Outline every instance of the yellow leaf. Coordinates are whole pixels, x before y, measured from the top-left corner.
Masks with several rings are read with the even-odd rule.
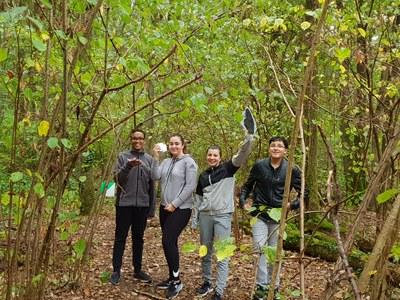
[[[207,247],[205,246],[207,245],[201,245],[199,248],[199,256],[202,257],[206,256],[208,251]]]
[[[45,120],[44,120],[42,121],[41,121],[38,127],[38,130],[39,136],[47,136],[49,129],[49,122]]]
[[[253,226],[257,221],[257,217],[253,217],[250,221],[250,226]]]
[[[346,68],[342,65],[340,65],[340,71],[342,74],[346,72]]]
[[[366,37],[366,33],[364,29],[362,28],[358,28],[358,30],[361,36],[365,38]]]
[[[267,22],[267,20],[264,16],[264,19],[263,17],[260,23],[261,27],[262,27],[266,26]]]
[[[37,60],[35,63],[35,67],[38,73],[41,73],[42,69],[43,69],[41,65]]]
[[[41,36],[44,41],[46,41],[50,38],[48,34],[44,33],[42,33]]]

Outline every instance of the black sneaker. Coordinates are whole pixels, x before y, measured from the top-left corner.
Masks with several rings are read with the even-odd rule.
[[[266,297],[268,293],[268,289],[265,287],[257,284],[257,287],[254,294],[253,300],[262,300]]]
[[[152,278],[149,275],[142,271],[139,272],[134,274],[134,278],[140,280],[140,282],[145,283],[150,283],[152,282]]]
[[[278,292],[278,288],[275,288],[274,291],[274,300],[280,300],[281,298],[280,299],[280,294]]]
[[[179,292],[182,290],[183,286],[182,282],[180,281],[176,282],[171,282],[167,292],[166,297],[168,299],[172,299],[178,296]]]
[[[213,291],[212,283],[205,281],[201,287],[197,289],[196,288],[196,292],[197,296],[204,296],[208,294],[208,293]]]
[[[222,298],[222,297],[219,293],[215,293],[210,299],[211,300],[221,300]]]
[[[163,281],[163,282],[156,284],[156,286],[159,290],[160,289],[164,290],[169,289],[170,285],[171,285],[171,281],[168,279],[166,280]]]
[[[109,280],[111,284],[116,285],[118,284],[120,277],[120,273],[118,272],[113,272],[110,277]]]

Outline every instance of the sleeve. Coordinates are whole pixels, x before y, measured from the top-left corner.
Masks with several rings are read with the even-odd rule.
[[[161,174],[162,164],[160,166],[159,160],[153,159],[151,167],[151,179],[155,181],[155,180],[159,180],[161,178]]]
[[[171,202],[174,207],[177,208],[188,199],[191,197],[196,186],[197,175],[198,167],[194,160],[189,161],[191,162],[186,162],[185,165],[185,183],[181,191],[176,199],[175,199]]]
[[[199,208],[202,200],[202,196],[195,194],[194,199],[194,204],[192,218],[192,223],[191,228],[193,229],[197,229],[199,225],[199,215],[200,213]]]
[[[149,211],[149,215],[150,217],[154,217],[155,216],[156,204],[156,194],[157,196],[156,187],[156,183],[154,180],[150,179],[149,194],[150,206]]]
[[[233,156],[232,161],[232,162],[235,167],[239,167],[246,163],[250,154],[254,139],[253,140],[253,135],[246,135],[244,142],[241,144],[239,148],[237,153]]]
[[[250,174],[247,180],[243,186],[241,191],[239,199],[241,208],[245,203],[246,203],[247,199],[252,191],[254,187],[254,185],[256,181],[256,173],[257,165],[258,164],[254,165],[250,172]]]
[[[124,188],[125,185],[128,177],[128,175],[132,167],[128,162],[124,160],[124,158],[122,154],[120,154],[118,158],[118,161],[116,166],[114,170],[114,179],[116,183],[118,188]]]
[[[294,166],[292,172],[292,180],[291,184],[293,188],[297,191],[297,195],[296,199],[291,202],[291,209],[297,209],[300,207],[301,185],[302,174],[301,171],[297,166]],[[305,203],[308,203],[308,191],[307,187],[305,187],[304,196]]]

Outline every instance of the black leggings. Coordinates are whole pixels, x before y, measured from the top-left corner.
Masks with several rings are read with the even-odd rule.
[[[183,230],[189,222],[191,215],[191,208],[183,209],[177,208],[173,213],[165,211],[165,206],[160,206],[160,215],[159,215],[162,232],[162,242],[165,256],[168,264],[169,270],[169,280],[177,281],[179,278],[180,269],[179,268],[179,259],[178,238]]]
[[[127,236],[130,228],[131,228],[132,240],[132,248],[133,252],[132,263],[134,268],[134,272],[137,273],[141,271],[142,267],[142,257],[144,241],[143,240],[145,230],[147,222],[147,218],[149,211],[149,207],[122,207],[116,206],[116,225],[113,255],[113,260],[112,258],[114,272],[120,272]]]

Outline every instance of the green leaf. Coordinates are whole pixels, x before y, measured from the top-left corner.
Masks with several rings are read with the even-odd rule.
[[[256,209],[257,211],[257,208],[253,206],[248,208],[247,207],[246,211],[251,212],[255,211]]]
[[[42,30],[43,28],[43,24],[39,21],[33,18],[28,16],[27,18],[35,24],[39,30]]]
[[[88,41],[85,37],[81,36],[79,36],[78,39],[81,44],[86,45]]]
[[[110,278],[111,274],[111,273],[107,271],[103,271],[101,274],[100,282],[104,285],[104,284],[108,283],[108,279]]]
[[[272,246],[263,246],[262,249],[266,257],[267,261],[269,264],[273,264],[275,260],[276,256],[276,252],[277,248]]]
[[[52,5],[49,1],[45,0],[39,0],[41,3],[45,5],[45,7],[49,9],[52,8]]]
[[[15,7],[11,9],[8,11],[0,13],[0,17],[2,17],[7,20],[11,20],[14,21],[15,19],[19,19],[18,16],[23,14],[27,8],[28,7],[25,6],[21,7]]]
[[[304,30],[308,29],[311,25],[311,23],[306,21],[305,21],[301,23],[301,27],[303,31]]]
[[[336,49],[337,55],[336,53],[336,57],[340,60],[338,61],[342,62],[346,59],[351,55],[351,50],[348,48],[339,48],[341,49]]]
[[[396,195],[400,193],[400,190],[396,189],[389,189],[382,193],[377,196],[377,203],[380,204],[387,202],[387,201],[396,196]]]
[[[86,84],[90,84],[92,79],[92,75],[88,72],[84,72],[86,73],[83,73],[81,77],[82,83]]]
[[[98,1],[99,0],[86,0],[89,4],[94,5],[96,5]]]
[[[73,223],[69,229],[68,228],[68,233],[71,234],[75,233],[78,228],[78,224],[77,223]]]
[[[268,211],[268,214],[274,221],[279,222],[281,219],[282,213],[282,209],[280,208],[273,208]]]
[[[60,240],[64,241],[67,240],[69,235],[67,231],[63,231],[60,235]]]
[[[188,253],[195,252],[197,248],[197,246],[191,242],[187,242],[183,244],[182,249],[182,253],[186,254]]]
[[[83,183],[84,182],[88,179],[87,178],[86,176],[80,176],[79,179],[79,181]]]
[[[39,51],[44,52],[46,49],[46,44],[44,44],[41,40],[33,38],[32,41],[33,46]]]
[[[86,248],[86,240],[80,239],[73,247],[74,250],[77,255],[78,260],[79,259],[83,257],[83,254]]]
[[[44,275],[43,274],[39,274],[35,276],[32,278],[32,283],[35,287],[39,281],[43,278],[44,278]]]
[[[221,260],[225,259],[234,255],[234,250],[235,252],[236,246],[234,245],[227,245],[223,247],[219,249],[218,248],[216,253],[217,261],[221,261]]]
[[[65,139],[61,139],[61,141],[65,148],[70,149],[71,149],[72,145],[72,142],[71,144],[70,140],[63,138]]]
[[[53,149],[57,147],[58,145],[58,139],[54,137],[50,137],[47,141],[47,146],[48,144],[49,148]]]
[[[2,48],[0,48],[0,62],[6,60],[8,55],[7,52],[7,50]]]
[[[60,38],[64,40],[68,39],[67,38],[66,34],[62,31],[60,30],[55,30],[56,35]]]
[[[12,174],[11,172],[10,180],[13,182],[17,182],[22,180],[24,176],[23,177],[23,173],[19,172],[13,172]]]
[[[36,183],[34,187],[34,191],[39,197],[43,197],[45,195],[45,191],[44,187],[42,183]]]
[[[10,197],[8,193],[3,193],[1,199],[1,204],[4,205],[4,206],[9,204],[10,202]]]

